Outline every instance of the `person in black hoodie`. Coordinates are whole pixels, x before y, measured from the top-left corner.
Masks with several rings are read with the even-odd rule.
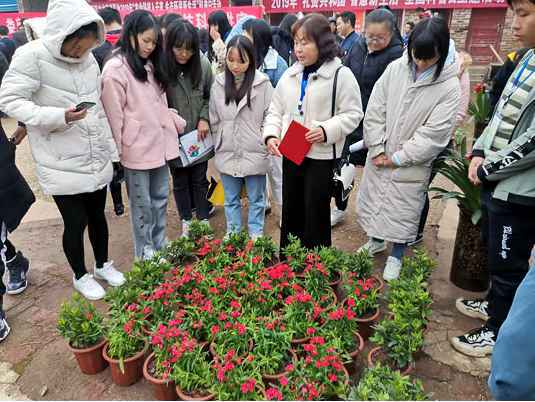
[[[122,28],[122,20],[120,14],[116,9],[110,7],[106,7],[98,10],[98,13],[104,21],[106,32],[106,41],[100,46],[93,50],[93,54],[99,65],[101,71],[102,71],[104,64],[110,53],[111,53],[120,37],[120,35]]]
[[[345,65],[350,68],[357,80],[361,91],[362,106],[365,113],[374,86],[391,62],[401,57],[403,53],[403,44],[399,37],[394,14],[387,9],[381,8],[373,11],[366,16],[365,23],[365,32],[353,46],[345,61]],[[349,153],[349,146],[363,139],[363,119],[358,128],[347,137],[342,158],[347,157]],[[367,155],[367,149],[349,154],[349,162],[356,166],[364,166]],[[344,219],[345,211],[334,208],[331,212],[331,225],[334,226]]]
[[[293,25],[297,20],[297,16],[293,14],[287,14],[282,20],[278,27],[273,27],[272,30],[273,41],[272,46],[286,62],[290,66],[295,60],[293,57],[293,38],[291,33],[291,29]]]
[[[9,335],[10,328],[6,320],[3,308],[3,297],[7,290],[7,294],[20,294],[27,288],[27,273],[29,269],[29,262],[20,251],[17,252],[14,246],[8,239],[8,234],[13,232],[18,226],[26,213],[35,200],[33,193],[29,186],[15,165],[15,147],[25,136],[25,128],[20,124],[13,138],[9,141],[0,123],[0,343]],[[2,279],[6,267],[9,273],[7,288]]]

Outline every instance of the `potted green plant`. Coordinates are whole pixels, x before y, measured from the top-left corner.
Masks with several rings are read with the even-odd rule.
[[[128,386],[133,384],[139,380],[143,375],[143,364],[148,345],[146,337],[141,330],[141,324],[122,315],[118,315],[111,321],[108,333],[108,344],[103,350],[103,356],[110,366],[112,379],[114,383],[120,386]]]
[[[104,334],[103,318],[93,304],[81,297],[78,293],[74,293],[69,301],[62,303],[59,314],[57,327],[60,334],[68,343],[69,348],[75,356],[81,371],[86,374],[92,375],[102,371],[108,366],[102,355],[102,351],[105,345],[106,341]]]
[[[173,266],[177,266],[189,261],[193,263],[195,256],[195,245],[194,241],[187,237],[181,237],[169,243],[162,252],[162,256]]]
[[[364,338],[358,333],[359,325],[355,319],[356,315],[351,308],[340,306],[336,310],[329,312],[325,323],[318,332],[318,335],[330,340],[339,352],[341,356],[347,363],[351,363],[362,351],[364,347]]]
[[[289,242],[288,245],[282,249],[282,254],[286,259],[287,264],[289,265],[293,272],[297,274],[301,274],[305,267],[305,260],[309,252],[301,243],[300,239],[297,237],[290,234],[288,238]]]
[[[261,373],[264,381],[273,381],[287,374],[286,367],[297,359],[297,357],[292,349],[291,340],[292,336],[286,329],[281,319],[277,317],[272,316],[263,321],[259,326],[258,324],[253,334],[254,350],[254,363]]]
[[[284,312],[282,317],[286,330],[292,334],[292,344],[299,344],[307,342],[319,329],[324,322],[325,318],[325,309],[320,306],[313,298],[311,294],[303,290],[293,295],[287,297],[284,302],[285,303]]]
[[[252,332],[248,322],[239,318],[239,315],[235,314],[233,317],[232,312],[228,315],[226,320],[221,321],[219,325],[214,325],[210,328],[214,340],[210,344],[210,351],[216,360],[222,360],[229,352],[233,355],[242,357],[248,354],[253,349]],[[241,314],[238,310],[242,307],[236,307],[233,311]]]
[[[264,236],[260,236],[255,240],[252,252],[253,255],[257,255],[261,257],[263,265],[272,265],[277,262],[278,248],[275,242],[270,237]]]
[[[481,134],[482,134],[490,119],[492,111],[491,106],[490,100],[490,96],[487,90],[485,83],[478,83],[474,88],[475,98],[475,102],[470,102],[468,110],[468,114],[473,117],[475,125],[474,132],[474,139],[477,140]]]
[[[348,400],[371,401],[406,401],[410,400],[415,401],[422,401],[428,399],[420,380],[414,380],[407,376],[403,375],[398,371],[379,364],[372,368],[366,369],[357,386],[353,388],[349,394]]]
[[[209,224],[195,219],[193,219],[190,224],[189,229],[189,237],[192,241],[197,242],[203,238],[212,239],[214,235],[214,231]]]
[[[213,382],[213,372],[209,353],[203,345],[199,344],[191,350],[184,351],[172,366],[171,377],[176,385],[176,391],[181,400],[189,400],[194,401],[211,400],[215,398]]]
[[[480,201],[480,187],[472,184],[467,177],[471,158],[466,157],[466,142],[464,139],[457,149],[451,150],[448,155],[439,161],[437,171],[454,185],[456,189],[437,187],[432,187],[429,191],[437,193],[433,198],[446,200],[455,199],[459,208],[459,217],[450,274],[450,280],[457,286],[463,289],[476,292],[481,292],[487,289],[490,281],[487,266],[487,255],[480,236],[481,231],[480,220],[482,215]]]
[[[347,270],[346,266],[348,259],[348,255],[344,252],[334,247],[320,247],[316,252],[323,266],[328,274],[327,279],[330,285],[335,291],[341,280],[341,272]]]

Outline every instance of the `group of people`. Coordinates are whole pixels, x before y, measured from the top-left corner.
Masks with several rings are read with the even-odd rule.
[[[328,19],[321,15],[287,16],[275,30],[263,20],[247,16],[232,27],[223,11],[210,14],[207,45],[194,25],[174,13],[158,18],[141,9],[128,14],[123,25],[118,11],[111,9],[96,11],[81,0],[50,1],[44,26],[30,42],[16,51],[0,88],[0,110],[20,122],[12,142],[0,131],[0,161],[10,168],[0,176],[1,268],[9,271],[7,293],[21,293],[27,286],[28,261],[7,239],[35,198],[14,164],[14,147],[28,133],[39,182],[45,193],[52,196],[64,221],[63,248],[73,272],[73,287],[90,300],[102,299],[106,292],[96,279],[118,287],[126,280],[108,257],[109,230],[104,213],[108,184],[115,188],[124,179],[128,194],[135,258],[148,259],[165,246],[169,171],[184,236],[194,216],[208,224],[210,215],[207,174],[208,162],[211,158],[223,184],[227,236],[242,230],[242,187],[246,189],[248,204],[247,229],[252,240],[262,235],[269,195],[281,209],[280,248],[288,244],[289,235],[297,236],[305,247],[331,246],[331,226],[342,221],[346,212],[332,207],[333,175],[341,158],[364,169],[358,192],[357,219],[370,239],[360,248],[375,256],[393,244],[382,275],[388,281],[399,277],[402,258],[408,246],[421,242],[429,205],[427,193],[436,160],[451,147],[454,132],[466,115],[469,100],[468,53],[455,49],[446,21],[439,17],[423,18],[404,39],[392,12],[382,7],[367,13],[362,34],[355,31],[355,15],[346,11],[335,19],[340,39],[333,32]],[[491,352],[518,286],[527,271],[529,250],[533,245],[530,200],[534,198],[531,184],[532,110],[534,57],[530,49],[506,86],[489,127],[475,145],[469,178],[476,185],[483,185],[484,230],[487,235],[492,284],[487,301],[459,299],[456,307],[468,316],[489,317],[486,325],[451,341],[462,352],[476,357]],[[300,165],[281,154],[280,145],[293,120],[308,128],[304,138],[312,147]],[[199,140],[212,136],[213,152],[189,165],[180,156],[180,136],[195,132]],[[533,0],[510,0],[516,17],[513,27],[528,48],[535,46],[529,25],[518,10]],[[85,265],[83,236],[87,226],[95,258],[92,274]],[[10,331],[0,304],[0,341]],[[361,141],[364,149],[351,154],[350,145]]]

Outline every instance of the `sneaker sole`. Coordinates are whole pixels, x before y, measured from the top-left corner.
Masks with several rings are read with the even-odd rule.
[[[106,296],[105,295],[101,297],[90,297],[86,295],[85,295],[77,289],[75,289],[78,293],[88,300],[93,301],[97,301],[102,299]]]
[[[488,315],[485,315],[478,311],[468,310],[460,300],[456,300],[456,301],[455,305],[457,310],[462,314],[468,317],[482,320],[486,322],[488,319]]]
[[[118,287],[124,284],[125,282],[125,281],[119,284],[115,284],[110,282],[106,279],[95,272],[94,273],[93,275],[95,279],[103,280],[104,281],[109,285],[113,287]]]
[[[490,346],[484,346],[477,349],[474,349],[466,346],[462,343],[458,341],[456,337],[450,339],[450,343],[455,350],[467,356],[473,357],[477,357],[482,358],[492,354],[494,348]]]
[[[25,291],[28,285],[27,281],[25,285],[25,286],[16,290],[8,290],[5,292],[9,295],[16,295],[20,294]]]
[[[5,333],[1,338],[0,336],[0,342],[4,341],[8,336],[9,335],[11,330],[8,324],[7,323],[6,321],[5,324],[7,329]]]

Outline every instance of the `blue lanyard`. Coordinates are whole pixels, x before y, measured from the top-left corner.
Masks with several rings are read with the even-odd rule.
[[[519,87],[521,87],[535,72],[535,70],[531,71],[529,75],[520,82],[520,77],[521,79],[522,75],[529,64],[530,61],[533,55],[533,53],[532,53],[529,58],[527,58],[523,64],[515,77],[513,81],[513,86],[511,91],[509,95],[509,97],[513,95]]]
[[[300,97],[298,104],[298,108],[300,115],[303,115],[303,109],[302,111],[303,105],[303,101],[305,96],[306,90],[308,83],[309,75],[306,75],[306,79],[305,77],[305,73],[303,73],[303,77],[301,82],[301,86]]]

